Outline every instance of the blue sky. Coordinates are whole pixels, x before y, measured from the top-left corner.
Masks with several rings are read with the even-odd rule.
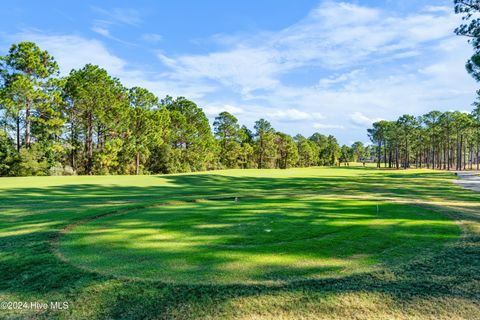
[[[5,54],[11,43],[28,40],[35,42],[55,56],[64,74],[87,63],[95,63],[106,69],[128,86],[144,86],[162,98],[167,94],[193,99],[212,119],[224,109],[237,116],[242,124],[252,127],[255,120],[264,117],[279,131],[309,135],[316,131],[337,136],[342,144],[357,140],[368,142],[366,130],[372,122],[381,119],[393,120],[405,113],[419,115],[431,110],[470,110],[478,86],[465,71],[464,64],[472,52],[465,39],[453,35],[453,30],[461,21],[453,13],[451,0],[366,0],[348,1],[278,0],[232,1],[208,0],[138,1],[10,1],[2,4],[3,17],[0,21],[0,54]]]

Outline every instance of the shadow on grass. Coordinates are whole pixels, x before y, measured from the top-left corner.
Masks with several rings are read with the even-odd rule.
[[[121,216],[115,215],[93,221],[78,229],[71,230],[60,243],[67,256],[74,264],[87,266],[106,273],[178,283],[246,283],[254,281],[289,281],[296,278],[326,275],[341,272],[346,275],[352,272],[349,268],[358,269],[375,262],[395,264],[401,263],[428,248],[435,250],[458,236],[458,227],[450,223],[446,225],[444,216],[416,207],[398,204],[381,203],[377,214],[377,202],[361,200],[320,200],[316,198],[250,199],[246,198],[239,202],[211,201],[199,203],[157,207],[128,212]]]
[[[274,178],[246,176],[238,177],[219,174],[164,176],[157,177],[169,183],[165,186],[123,186],[90,184],[51,186],[47,188],[13,188],[0,190],[0,292],[18,297],[31,297],[49,300],[53,297],[72,300],[77,306],[71,309],[72,314],[85,315],[97,310],[95,317],[117,318],[174,317],[178,312],[187,316],[191,310],[220,313],[232,299],[280,294],[306,294],[321,293],[327,295],[354,292],[376,292],[385,293],[401,301],[432,297],[458,298],[476,301],[480,299],[479,286],[480,254],[478,234],[469,234],[459,243],[422,261],[418,261],[399,268],[387,268],[384,272],[293,282],[286,285],[235,285],[211,286],[173,285],[115,280],[107,276],[84,272],[58,260],[51,251],[50,242],[60,229],[83,218],[104,212],[114,211],[125,206],[182,199],[188,197],[205,197],[223,194],[242,194],[270,195],[274,194],[361,195],[425,200],[462,201],[478,207],[479,195],[450,184],[451,175],[447,173],[417,173],[381,171],[355,168],[361,175]],[[478,222],[478,215],[472,212],[456,216],[465,220]],[[81,302],[95,294],[95,303],[88,308],[80,306]]]

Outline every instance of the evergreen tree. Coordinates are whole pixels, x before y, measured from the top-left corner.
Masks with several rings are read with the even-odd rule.
[[[270,168],[274,167],[274,163],[276,152],[274,140],[275,136],[275,132],[270,123],[264,119],[259,119],[261,120],[256,121],[254,126],[255,132],[255,146],[254,148],[257,161],[257,166],[259,169]]]
[[[295,139],[297,143],[298,155],[299,155],[298,166],[303,167],[315,166],[319,164],[319,148],[317,144],[313,140],[307,139],[301,135],[296,135]],[[314,139],[320,138],[316,134]]]
[[[180,171],[200,171],[215,168],[217,163],[217,149],[218,145],[213,137],[208,120],[202,109],[198,107],[195,103],[182,97],[180,97],[175,100],[168,96],[162,100],[162,104],[168,109],[170,113],[172,133],[172,146],[177,149],[181,159],[179,163],[179,167]]]
[[[150,154],[150,146],[153,141],[159,142],[161,138],[156,136],[158,133],[154,117],[154,109],[158,107],[158,100],[153,93],[150,92],[146,89],[138,87],[130,88],[128,94],[130,108],[128,118],[129,124],[127,130],[127,144],[128,154],[134,158],[135,169],[134,173],[138,175],[141,171],[141,164],[146,162]]]
[[[239,164],[239,159],[241,151],[241,146],[240,127],[237,118],[225,111],[217,116],[213,124],[215,136],[219,142],[220,148],[220,161],[226,168],[237,168]]]
[[[43,51],[35,44],[31,42],[20,42],[22,43],[12,45],[7,55],[0,58],[0,75],[2,76],[3,87],[0,94],[1,104],[5,106],[7,110],[6,114],[12,117],[15,122],[16,131],[17,151],[23,146],[30,147],[32,140],[32,123],[36,117],[40,117],[37,112],[41,113],[41,109],[47,109],[49,103],[52,84],[51,78],[58,75],[58,66],[54,59],[47,51]],[[24,126],[23,141],[21,135],[21,127]]]
[[[97,66],[87,64],[84,68],[77,70],[72,70],[66,80],[64,97],[68,104],[67,111],[71,136],[67,139],[71,140],[73,145],[78,145],[76,139],[83,139],[84,148],[82,157],[83,161],[81,171],[86,174],[94,174],[94,167],[98,173],[107,173],[117,165],[116,158],[123,144],[127,113],[128,99],[127,91],[116,78],[111,78],[105,70]]]
[[[293,138],[289,135],[280,132],[276,132],[275,135],[274,142],[276,146],[277,151],[276,164],[276,168],[285,169],[290,168],[296,166],[299,158],[297,146]]]

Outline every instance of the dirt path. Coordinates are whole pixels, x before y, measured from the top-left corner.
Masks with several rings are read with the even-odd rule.
[[[457,176],[458,176],[458,180],[455,181],[455,183],[463,187],[471,190],[480,192],[480,173],[475,171],[471,172],[456,172]]]

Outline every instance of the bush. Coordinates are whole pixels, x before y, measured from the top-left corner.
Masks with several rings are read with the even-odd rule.
[[[43,153],[35,143],[29,149],[25,148],[21,149],[19,154],[20,162],[16,165],[14,170],[16,175],[21,176],[40,176],[48,174],[48,164],[44,157]]]
[[[8,136],[5,131],[1,130],[0,133],[0,176],[4,176],[15,175],[14,169],[15,165],[18,161],[18,154],[13,141]]]
[[[56,166],[51,167],[48,171],[48,174],[51,176],[69,176],[76,175],[76,173],[72,167],[67,165],[65,167],[60,163],[58,163],[54,165]]]

